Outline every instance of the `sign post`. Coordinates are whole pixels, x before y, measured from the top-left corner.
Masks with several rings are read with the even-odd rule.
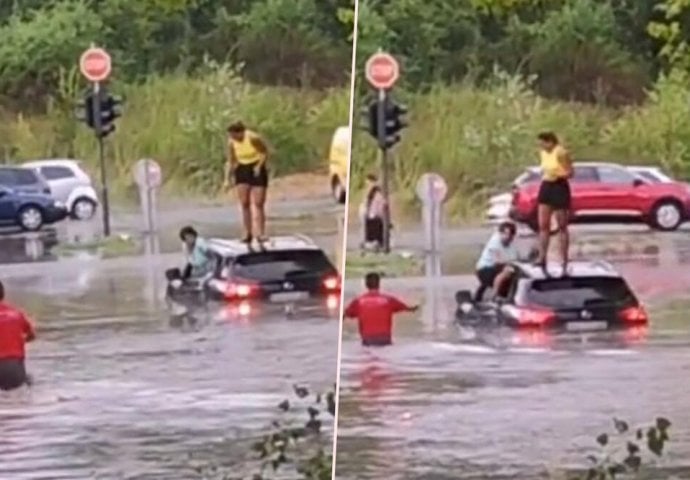
[[[419,178],[416,188],[417,197],[422,201],[422,216],[426,243],[425,241],[426,250],[431,254],[439,254],[441,251],[441,234],[442,204],[446,197],[448,189],[445,180],[439,175],[435,173],[425,173]]]
[[[101,134],[102,121],[101,117],[100,96],[101,94],[100,83],[108,79],[112,70],[111,57],[104,49],[96,47],[93,45],[83,53],[80,58],[80,69],[83,76],[92,83],[93,94],[93,100],[90,107],[92,110],[91,114],[94,121],[94,127],[97,134],[98,141],[103,209],[103,233],[107,238],[110,234],[110,215],[107,176],[104,154],[103,138]]]
[[[389,197],[390,191],[389,176],[389,162],[386,145],[387,141],[386,128],[386,113],[388,105],[388,91],[396,84],[400,75],[398,62],[393,56],[380,50],[379,52],[371,56],[366,63],[365,73],[368,83],[377,90],[377,130],[380,162],[382,173],[382,191],[385,201],[383,225],[383,249],[385,253],[390,253],[390,206]]]
[[[152,234],[157,231],[157,192],[162,183],[162,172],[159,164],[154,159],[141,159],[134,164],[133,171],[133,176],[139,190],[140,202],[146,226],[146,233]]]

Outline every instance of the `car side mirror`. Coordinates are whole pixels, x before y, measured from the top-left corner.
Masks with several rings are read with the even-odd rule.
[[[639,186],[645,185],[645,183],[642,179],[638,178],[635,178],[633,181],[633,186],[636,187],[641,187]]]

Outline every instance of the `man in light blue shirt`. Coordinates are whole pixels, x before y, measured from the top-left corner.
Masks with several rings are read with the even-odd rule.
[[[180,238],[183,243],[183,248],[187,261],[187,265],[183,274],[183,278],[196,277],[202,277],[211,271],[212,266],[211,257],[205,240],[199,236],[196,230],[190,226],[186,226],[180,230]]]
[[[519,256],[514,244],[514,240],[517,232],[515,224],[511,222],[503,222],[498,226],[498,230],[493,234],[485,246],[476,265],[476,274],[480,282],[480,286],[475,295],[475,301],[481,301],[485,290],[490,287],[492,288],[495,296],[500,296],[504,294],[503,287],[515,270],[509,265],[518,259]]]

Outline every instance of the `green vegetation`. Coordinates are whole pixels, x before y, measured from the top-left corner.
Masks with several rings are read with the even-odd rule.
[[[670,439],[669,432],[672,423],[665,418],[659,416],[652,424],[640,426],[633,428],[625,421],[613,418],[614,433],[605,432],[598,435],[595,440],[601,450],[586,457],[590,466],[585,474],[566,477],[570,480],[614,480],[618,478],[630,478],[643,479],[660,478],[648,469],[652,462],[650,458],[658,458],[662,457],[666,444]]]
[[[342,20],[353,6],[351,0],[155,0],[144,2],[137,0],[18,0],[0,4],[0,33],[4,40],[0,48],[0,154],[8,162],[39,157],[67,156],[81,158],[95,168],[96,144],[90,131],[74,119],[73,108],[86,85],[76,67],[80,53],[94,41],[108,49],[113,58],[114,70],[111,90],[125,97],[124,115],[117,123],[117,132],[108,139],[107,156],[120,193],[131,183],[131,165],[141,157],[156,158],[162,165],[169,189],[214,194],[218,190],[225,151],[225,128],[231,120],[240,119],[264,135],[274,150],[273,173],[278,175],[322,168],[324,155],[334,128],[347,122],[349,106],[348,80],[351,54],[350,25]]]
[[[369,272],[377,272],[389,278],[421,275],[423,272],[423,264],[421,259],[413,255],[402,254],[396,251],[394,255],[390,255],[370,253],[363,254],[358,252],[351,251],[347,253],[346,262],[346,277],[361,278]]]
[[[421,173],[436,170],[450,182],[450,212],[457,218],[475,217],[488,195],[504,188],[523,167],[537,163],[535,135],[540,129],[556,130],[578,159],[603,159],[628,163],[660,165],[675,175],[690,177],[690,77],[690,55],[684,42],[690,40],[690,8],[685,1],[635,0],[557,0],[461,0],[457,2],[408,0],[394,4],[364,0],[360,2],[358,60],[360,67],[359,104],[367,94],[361,78],[362,61],[380,45],[400,57],[404,74],[396,95],[410,107],[409,126],[393,154],[395,195],[408,207],[414,200],[414,184]],[[361,129],[354,136],[352,188],[358,190],[363,184],[363,177],[375,164],[375,144]],[[669,4],[683,4],[670,10]]]

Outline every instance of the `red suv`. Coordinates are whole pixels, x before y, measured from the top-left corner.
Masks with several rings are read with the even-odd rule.
[[[678,182],[651,182],[635,175],[625,167],[617,164],[581,162],[574,165],[574,173],[571,179],[572,208],[571,213],[571,222],[584,223],[607,222],[621,223],[642,222],[657,230],[668,231],[676,230],[684,222],[690,219],[690,185]],[[533,230],[537,231],[537,201],[539,182],[537,178],[532,181],[514,187],[510,216],[515,221],[525,223]]]

